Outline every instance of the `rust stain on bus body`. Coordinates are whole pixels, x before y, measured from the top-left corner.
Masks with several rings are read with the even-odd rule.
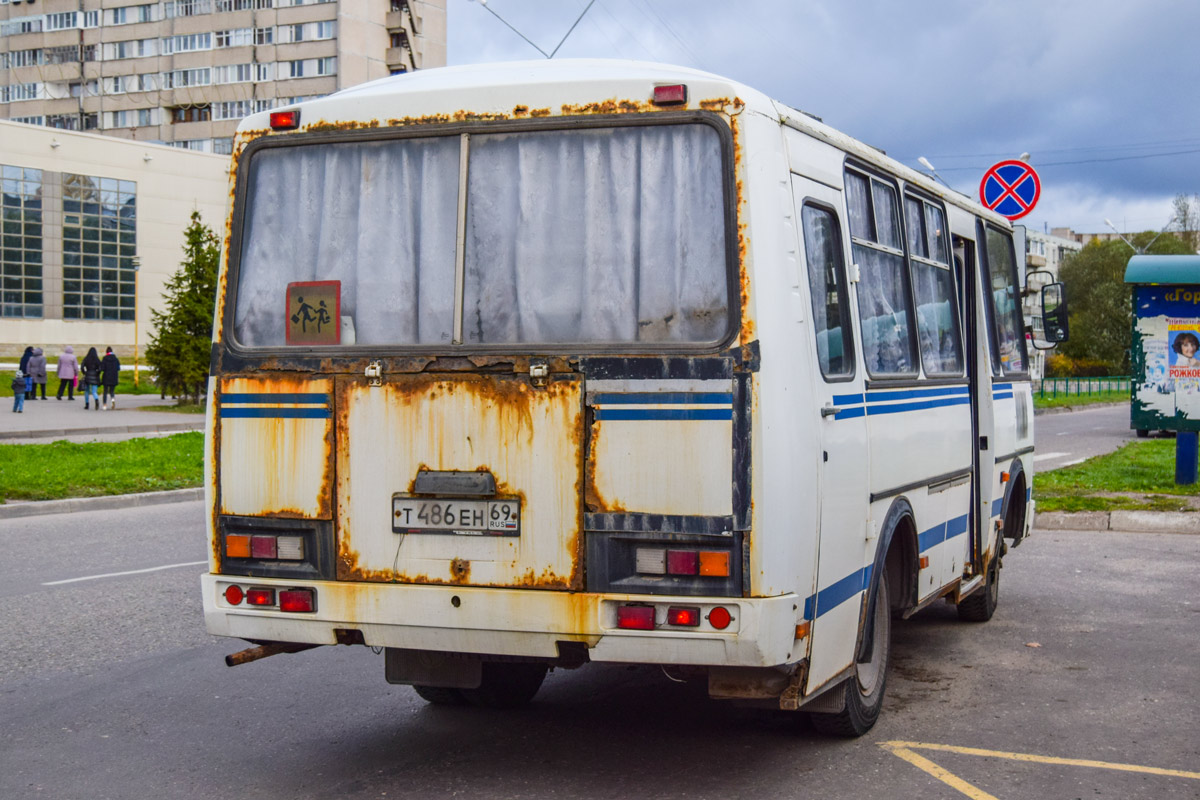
[[[369,387],[357,379],[339,381],[336,392],[338,439],[337,489],[339,498],[338,579],[352,581],[569,589],[582,588],[582,517],[581,496],[583,435],[581,381],[553,379],[544,387],[532,387],[527,376],[469,373],[427,373],[391,376],[380,387]],[[395,493],[414,493],[416,476],[423,470],[489,471],[497,481],[496,496],[519,499],[522,517],[519,543],[510,558],[503,553],[486,565],[455,550],[480,544],[474,537],[392,533],[389,510],[385,529],[377,517]],[[405,567],[404,540],[423,536],[421,556],[412,556],[416,570]],[[430,562],[442,561],[444,572],[431,571]],[[501,543],[507,537],[484,537]],[[563,467],[574,465],[574,477]]]

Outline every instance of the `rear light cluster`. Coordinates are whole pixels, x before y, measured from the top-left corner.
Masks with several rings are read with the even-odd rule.
[[[283,536],[256,534],[228,534],[225,538],[225,556],[232,558],[250,558],[264,560],[303,561],[305,557],[304,548],[304,538],[300,536]]]
[[[726,578],[730,576],[730,553],[725,550],[670,549],[659,547],[637,547],[635,553],[636,572],[643,575],[667,575],[717,577]]]
[[[625,604],[617,607],[617,628],[634,630],[654,630],[660,627],[686,627],[697,628],[701,626],[702,620],[706,620],[711,627],[717,630],[724,630],[734,621],[731,613],[726,607],[718,606],[709,609],[706,614],[700,606],[666,606],[662,626],[657,623],[657,607],[649,604]]]
[[[277,609],[284,612],[314,612],[316,607],[316,595],[315,590],[308,588],[278,590],[267,587],[252,587],[244,588],[236,584],[231,584],[224,589],[224,598],[228,604],[234,606],[244,605],[270,609]]]

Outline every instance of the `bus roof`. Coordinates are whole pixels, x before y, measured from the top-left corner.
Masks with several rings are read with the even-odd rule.
[[[689,88],[686,108],[762,115],[837,147],[864,163],[894,174],[949,203],[965,208],[1004,228],[1011,223],[974,200],[887,156],[885,152],[853,138],[810,115],[779,102],[740,82],[696,69],[650,62],[609,59],[561,59],[466,65],[423,70],[382,78],[292,106],[302,109],[301,122],[306,130],[395,126],[408,124],[626,113],[668,110],[651,104],[654,85],[681,83]],[[238,131],[268,129],[268,111],[245,117]]]

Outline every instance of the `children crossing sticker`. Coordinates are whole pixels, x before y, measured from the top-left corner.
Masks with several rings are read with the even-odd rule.
[[[313,282],[296,282],[288,284],[286,292],[286,342],[290,345],[336,345],[340,343],[340,281],[317,281]]]

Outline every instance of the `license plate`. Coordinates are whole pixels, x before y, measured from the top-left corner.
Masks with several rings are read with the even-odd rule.
[[[516,499],[472,500],[439,498],[435,499],[399,496],[394,496],[393,501],[392,531],[399,533],[443,533],[467,535],[485,535],[518,536],[520,524],[520,501]]]

